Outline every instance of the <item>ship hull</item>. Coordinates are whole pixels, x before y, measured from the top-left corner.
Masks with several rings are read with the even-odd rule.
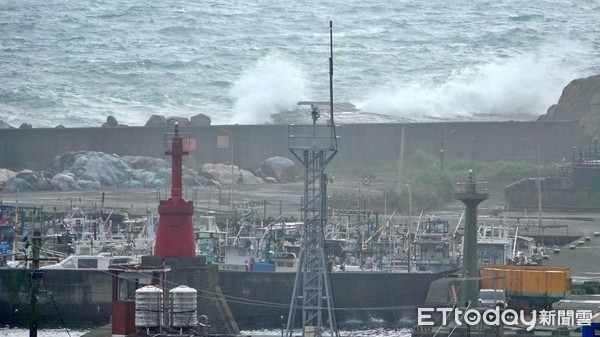
[[[414,319],[416,306],[424,303],[431,282],[444,276],[440,273],[336,272],[331,274],[337,317],[340,326],[356,324],[400,324]],[[62,326],[62,319],[70,326],[90,326],[109,323],[111,314],[111,276],[106,272],[94,270],[44,270],[42,289],[49,291],[41,293],[39,303],[39,323],[45,326]],[[220,288],[227,301],[233,315],[241,329],[249,329],[265,327],[281,327],[281,315],[287,321],[295,277],[293,273],[243,272],[219,271]],[[29,321],[30,306],[29,271],[14,269],[0,269],[0,324],[18,326],[26,326]],[[199,290],[199,311],[202,311],[202,298],[213,294]],[[202,284],[187,285],[202,290]],[[295,317],[302,317],[301,312]]]
[[[338,324],[342,326],[359,324],[394,325],[414,320],[417,306],[425,302],[431,282],[442,277],[445,273],[397,273],[375,272],[336,272],[331,274],[333,292]],[[231,311],[240,327],[249,328],[272,327],[281,326],[281,315],[287,321],[295,277],[295,273],[219,272],[221,292],[226,296]],[[302,317],[300,311],[295,317]]]

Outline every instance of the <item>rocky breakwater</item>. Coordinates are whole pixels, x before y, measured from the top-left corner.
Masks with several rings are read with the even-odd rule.
[[[153,115],[149,118],[145,124],[145,126],[150,127],[171,126],[177,123],[181,126],[210,126],[212,122],[209,116],[202,114],[198,114],[189,118],[185,117],[175,116]],[[104,123],[100,127],[104,128],[121,127],[127,127],[130,125],[120,124],[114,116],[110,115]],[[16,128],[11,125],[3,121],[0,121],[0,129]],[[29,129],[33,128],[33,124],[23,123],[17,128],[22,129]],[[54,128],[66,128],[61,124]]]
[[[138,188],[158,188],[171,185],[171,170],[170,165],[165,159],[140,156],[121,156],[93,151],[66,152],[55,157],[53,168],[37,171],[27,169],[16,172],[0,167],[0,185],[6,191],[33,191],[56,190],[67,191],[85,189],[99,189],[103,187]],[[251,171],[246,170],[234,165],[218,163],[205,163],[200,170],[196,171],[184,165],[183,172],[183,182],[185,186],[192,187],[206,185],[220,186],[232,184],[241,184],[284,183],[296,179],[294,162],[288,158],[280,157],[271,157],[257,164],[256,169]]]

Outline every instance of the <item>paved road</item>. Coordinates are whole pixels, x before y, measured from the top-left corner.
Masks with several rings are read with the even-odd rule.
[[[114,210],[118,212],[126,211],[132,214],[146,214],[148,210],[156,214],[159,199],[169,199],[170,189],[130,189],[106,188],[101,190],[53,191],[46,191],[24,192],[19,193],[4,191],[0,193],[0,200],[5,204],[14,205],[43,207],[45,211],[52,211],[56,207],[57,212],[65,212],[76,206],[90,211],[103,209],[107,211]],[[290,216],[299,217],[299,209],[304,186],[303,181],[283,184],[239,185],[234,186],[231,197],[236,208],[243,208],[252,203],[262,204],[262,215],[266,209],[267,216],[277,216],[283,212]],[[219,206],[219,198],[230,198],[230,190],[227,185],[221,189],[215,187],[203,186],[195,188],[187,188],[183,194],[184,200],[193,200],[197,208],[207,208],[225,210],[232,209],[225,203]],[[362,192],[352,183],[336,183],[329,191],[357,193],[367,194],[367,189],[363,187]],[[375,194],[380,193],[373,187],[369,192]]]

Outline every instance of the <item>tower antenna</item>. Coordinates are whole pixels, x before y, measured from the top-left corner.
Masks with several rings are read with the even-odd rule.
[[[328,221],[328,208],[327,185],[331,180],[324,171],[326,166],[338,152],[338,138],[333,118],[332,66],[333,60],[331,55],[330,60],[330,102],[308,101],[300,101],[297,105],[311,105],[312,125],[290,125],[288,129],[288,140],[289,150],[304,167],[304,195],[301,201],[301,212],[303,224],[301,249],[299,255],[294,286],[287,324],[287,337],[292,337],[296,311],[302,311],[302,322],[303,336],[321,337],[328,331],[324,326],[325,322],[329,323],[329,332],[332,337],[339,337],[334,301],[333,289],[326,258],[324,229]],[[317,123],[319,116],[319,105],[327,105],[328,102],[331,108],[330,119],[327,124]],[[330,20],[330,30],[332,25]]]
[[[332,28],[332,22],[330,19],[330,53],[329,64],[330,96],[330,121],[331,125],[336,125],[334,124],[333,101],[333,49]]]

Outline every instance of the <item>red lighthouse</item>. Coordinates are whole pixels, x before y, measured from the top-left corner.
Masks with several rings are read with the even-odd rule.
[[[154,252],[154,256],[161,257],[192,257],[196,255],[192,220],[192,216],[194,212],[194,206],[193,201],[185,201],[182,197],[182,157],[190,153],[184,150],[184,144],[183,140],[179,134],[178,125],[176,124],[174,133],[170,143],[170,147],[164,154],[172,156],[172,180],[171,197],[167,200],[160,200],[158,208],[159,217],[159,221]],[[165,144],[169,147],[168,135],[165,139]]]

